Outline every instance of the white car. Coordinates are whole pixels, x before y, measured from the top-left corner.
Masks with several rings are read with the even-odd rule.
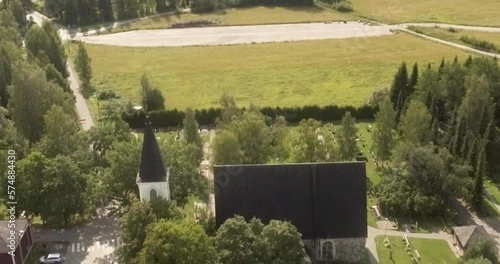
[[[63,254],[56,253],[52,253],[45,256],[40,257],[39,262],[44,264],[61,263],[63,262],[65,258],[61,255]]]

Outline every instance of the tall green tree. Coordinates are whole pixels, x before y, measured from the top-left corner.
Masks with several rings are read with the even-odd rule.
[[[77,165],[71,158],[64,156],[58,156],[49,160],[47,167],[43,171],[44,178],[43,181],[43,187],[41,191],[42,203],[43,210],[39,211],[44,222],[51,223],[63,223],[67,226],[71,221],[72,217],[78,213],[83,214],[85,207],[83,194],[86,186],[85,180],[78,169]]]
[[[263,229],[261,234],[262,240],[264,240],[268,246],[267,259],[264,263],[301,263],[307,257],[304,249],[304,245],[302,241],[302,235],[298,232],[297,228],[290,223],[276,220],[271,220]]]
[[[47,80],[56,84],[61,87],[64,91],[72,95],[72,91],[69,85],[69,84],[68,80],[63,77],[61,73],[57,71],[53,64],[47,64],[44,68]]]
[[[136,264],[140,263],[139,253],[143,249],[143,245],[146,237],[147,228],[157,220],[150,205],[144,201],[139,201],[135,200],[130,206],[126,208],[126,212],[119,220],[120,234],[123,244],[118,248],[117,253],[118,260],[122,263]]]
[[[25,9],[22,1],[20,0],[8,0],[10,1],[6,1],[7,6],[7,10],[9,10],[13,15],[19,27],[19,28],[23,29],[25,28],[27,24],[26,15]]]
[[[87,145],[92,146],[93,159],[95,162],[94,166],[104,167],[108,167],[108,163],[106,159],[106,155],[108,151],[112,149],[113,144],[116,142],[126,141],[128,142],[132,140],[132,137],[128,125],[123,120],[119,119],[120,120],[113,121],[105,120],[100,122],[100,126],[91,128],[88,134],[88,140]]]
[[[406,216],[415,217],[422,216],[439,215],[445,212],[446,208],[449,208],[449,197],[454,196],[461,197],[465,197],[469,194],[467,189],[471,183],[468,177],[470,172],[469,167],[457,162],[445,148],[437,148],[431,145],[420,147],[415,147],[409,144],[400,144],[396,150],[395,155],[395,162],[398,166],[399,172],[384,178],[377,192],[377,197],[382,210],[388,214],[394,216]]]
[[[64,9],[66,3],[64,1],[58,0],[48,0],[43,2],[44,6],[44,8],[48,14],[49,15],[52,17],[55,17],[59,19],[63,19]]]
[[[45,33],[47,37],[48,41],[47,45],[44,50],[45,54],[47,54],[50,61],[55,67],[66,79],[69,75],[66,67],[67,61],[67,55],[61,39],[59,34],[59,30],[54,23],[49,20],[44,20],[41,27]]]
[[[106,22],[114,21],[114,16],[113,5],[111,0],[98,0],[98,4],[99,12],[103,21]]]
[[[286,119],[282,116],[278,116],[274,121],[272,128],[272,159],[277,162],[281,162],[286,161],[290,157],[290,153],[289,140],[290,130],[288,126],[287,128],[287,123]]]
[[[296,132],[293,138],[291,147],[292,149],[291,162],[299,163],[314,162],[322,162],[327,160],[327,151],[325,146],[323,142],[318,139],[318,135],[317,131],[319,131],[321,125],[318,121],[311,119],[302,120],[297,128]]]
[[[201,226],[193,222],[188,221],[178,222],[173,222],[162,220],[153,225],[147,232],[146,238],[142,249],[140,253],[140,264],[156,263],[173,264],[184,264],[199,263],[216,264],[216,253],[213,245],[212,238],[208,237]]]
[[[79,26],[80,25],[78,20],[79,16],[78,9],[78,1],[76,0],[64,0],[63,10],[63,20],[65,24],[65,26],[74,27],[74,28]],[[50,2],[54,1],[55,3],[55,0],[49,0]]]
[[[247,111],[238,118],[231,121],[227,128],[229,130],[237,137],[243,154],[243,163],[248,164],[265,164],[270,158],[272,149],[271,146],[272,138],[271,129],[267,126],[265,116],[258,111]]]
[[[445,94],[447,99],[447,107],[449,111],[453,111],[453,109],[459,107],[465,94],[465,82],[466,72],[465,68],[461,65],[457,63],[450,64],[446,64],[441,77],[439,81],[439,85]]]
[[[92,75],[91,60],[87,53],[86,49],[82,41],[78,45],[78,49],[77,56],[75,60],[76,71],[78,72],[80,80],[82,84],[80,89],[83,95],[87,98],[92,95],[92,88],[91,83]]]
[[[432,133],[431,129],[432,121],[432,117],[425,105],[421,102],[417,100],[414,100],[410,102],[408,109],[405,112],[401,119],[399,127],[401,133],[401,137],[404,142],[413,144],[419,146],[423,146],[429,144],[432,140]]]
[[[145,111],[150,112],[148,111],[160,110],[165,109],[165,100],[162,94],[161,95],[161,91],[151,85],[149,78],[145,73],[141,78],[141,91],[142,105]]]
[[[213,143],[212,160],[213,164],[222,165],[237,164],[241,164],[243,159],[242,155],[243,156],[240,144],[237,137],[232,132],[225,130],[220,130],[216,135]]]
[[[418,85],[418,80],[419,74],[418,65],[416,61],[412,69],[412,73],[408,81],[408,89],[407,100],[408,100],[415,90],[417,83]]]
[[[264,227],[264,226],[260,220],[254,218],[248,224],[242,216],[236,216],[225,221],[218,229],[215,240],[215,246],[217,253],[219,263],[235,264],[240,263],[261,263],[262,259],[261,254],[265,254],[265,245],[259,244],[262,241],[258,238]]]
[[[199,168],[202,156],[200,156],[199,147],[193,144],[187,144],[181,141],[175,141],[171,139],[163,144],[161,148],[162,148],[166,163],[170,165],[170,184],[171,198],[176,201],[179,206],[183,206],[187,204],[189,195],[194,195],[200,197],[206,197],[208,200],[208,195],[207,191],[208,187],[208,183],[204,177],[200,174],[200,170]]]
[[[49,109],[44,117],[45,125],[45,130],[38,146],[40,150],[46,157],[51,158],[60,155],[68,156],[74,153],[78,148],[81,143],[78,132],[79,128],[75,121],[75,117],[66,113],[62,107],[58,106],[54,106]]]
[[[54,105],[61,106],[66,113],[73,113],[73,100],[56,85],[47,81],[44,72],[38,67],[24,63],[20,63],[14,69],[12,79],[12,86],[9,90],[10,97],[9,108],[13,119],[19,132],[27,138],[31,143],[35,143],[40,139],[45,128],[44,120],[44,116],[49,109]]]
[[[268,225],[264,225],[259,219],[254,218],[247,223],[242,216],[237,216],[227,220],[218,230],[215,239],[215,250],[216,248],[219,263],[235,264],[240,263],[302,263],[306,257],[302,240],[301,235],[296,228],[291,223],[275,220],[271,220]]]
[[[375,126],[373,130],[373,150],[376,157],[382,161],[382,167],[385,161],[389,161],[391,157],[392,151],[395,145],[396,133],[395,134],[396,118],[396,113],[394,110],[389,97],[386,97],[382,103],[379,108],[379,112],[375,116]]]
[[[357,136],[358,129],[354,117],[352,117],[350,112],[346,112],[346,113],[342,120],[341,124],[341,128],[338,132],[339,154],[341,159],[345,161],[349,161],[354,159],[359,151],[356,140]]]
[[[219,100],[219,102],[221,109],[221,114],[220,118],[217,122],[217,125],[220,126],[224,124],[228,124],[234,119],[240,116],[241,114],[241,110],[239,109],[233,96],[229,95],[228,93],[224,93]]]
[[[16,21],[16,18],[8,8],[4,10],[0,10],[0,31],[2,38],[0,42],[11,42],[15,44],[19,47],[22,46],[23,39],[21,33],[19,29],[19,25]]]
[[[111,149],[107,151],[106,159],[110,166],[106,169],[102,179],[104,187],[109,198],[115,199],[125,206],[131,204],[130,195],[137,195],[138,191],[136,183],[138,168],[140,162],[141,146],[138,140],[133,139],[129,141],[118,141],[113,144]]]
[[[183,121],[184,131],[184,137],[187,143],[194,144],[201,148],[202,147],[202,143],[201,138],[199,132],[199,126],[194,113],[193,109],[189,108],[187,108],[185,112],[185,117]]]
[[[18,175],[17,186],[18,192],[23,195],[19,195],[18,200],[19,207],[26,211],[26,216],[39,215],[44,210],[44,206],[42,192],[44,188],[44,170],[48,167],[49,161],[42,153],[34,151],[27,157],[19,161],[17,165]]]
[[[480,258],[482,257],[488,260],[493,264],[497,264],[499,263],[497,250],[495,245],[493,241],[487,238],[484,238],[473,243],[467,247],[462,258],[467,261],[473,259]]]
[[[407,92],[409,81],[407,67],[405,62],[403,61],[395,75],[390,91],[390,99],[397,114],[398,119],[404,108],[405,102],[407,98]]]
[[[59,36],[58,30],[53,23],[46,19],[42,24],[41,28],[36,25],[31,26],[29,30],[27,31],[25,39],[26,47],[28,51],[28,58],[35,60],[39,66],[43,67],[50,62],[61,74],[65,79],[69,75],[66,68],[67,57],[61,40]]]

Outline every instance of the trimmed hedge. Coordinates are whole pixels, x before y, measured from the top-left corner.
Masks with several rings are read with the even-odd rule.
[[[263,114],[273,119],[279,116],[284,116],[288,123],[297,123],[302,120],[311,118],[319,121],[328,122],[341,120],[348,110],[352,115],[358,119],[373,119],[375,114],[378,110],[377,107],[367,105],[359,107],[345,106],[329,105],[323,107],[315,106],[293,107],[264,107],[260,109]],[[172,110],[158,110],[149,112],[149,116],[152,123],[155,127],[181,127],[184,117],[184,112],[174,109]],[[215,124],[216,119],[221,115],[221,108],[211,108],[207,109],[195,110],[195,116],[200,126],[211,125]],[[131,128],[143,128],[145,120],[146,114],[143,110],[139,111],[130,111],[123,113],[122,118],[128,123]]]

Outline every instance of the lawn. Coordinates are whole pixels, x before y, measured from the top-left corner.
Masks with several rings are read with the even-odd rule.
[[[497,50],[500,50],[500,33],[485,32],[481,31],[476,31],[457,29],[453,28],[453,32],[450,28],[432,27],[413,27],[414,31],[434,37],[438,38],[466,46],[473,47],[473,46],[460,40],[461,36],[465,35],[468,36],[472,36],[479,40],[487,41],[493,43],[497,48]]]
[[[6,206],[3,201],[0,204],[0,220],[6,220],[8,215],[7,209]]]
[[[247,106],[251,103],[262,106],[327,105],[331,104],[360,106],[366,103],[374,90],[390,86],[395,72],[402,60],[407,61],[410,65],[417,60],[421,66],[431,62],[435,66],[443,58],[451,61],[457,54],[460,60],[469,55],[462,51],[403,33],[399,33],[391,36],[337,40],[330,40],[201,47],[149,48],[137,48],[96,45],[87,45],[87,50],[92,60],[94,82],[114,89],[118,95],[138,105],[140,98],[140,78],[145,73],[149,74],[151,83],[162,91],[169,109],[191,107],[197,109],[218,106],[218,100],[224,92],[228,92],[234,96],[239,106]]]
[[[224,10],[215,13],[201,14],[183,13],[185,14],[172,14],[159,16],[138,21],[123,25],[112,29],[112,32],[117,32],[142,29],[156,29],[169,28],[172,22],[185,21],[196,19],[212,19],[218,21],[220,25],[243,25],[266,24],[294,23],[307,22],[339,21],[342,20],[352,20],[353,18],[346,14],[313,6],[309,7],[255,7]]]
[[[458,258],[455,257],[445,240],[424,239],[414,238],[408,238],[410,246],[413,256],[416,256],[415,250],[417,250],[421,258],[420,263],[440,263],[453,264],[458,263]],[[391,264],[395,263],[399,264],[412,263],[412,259],[405,251],[405,246],[403,241],[403,237],[388,236],[390,242],[392,247],[392,261],[390,257],[389,249],[384,247],[384,236],[377,236],[375,239],[380,264]]]
[[[497,14],[500,9],[500,1],[496,0],[483,0],[472,2],[468,0],[445,0],[441,1],[429,0],[351,0],[355,14],[382,22],[391,23],[414,22],[437,22],[455,24],[477,25],[488,26],[500,26],[500,16]]]
[[[494,202],[498,204],[500,201],[500,190],[494,183],[489,180],[487,180],[484,185],[488,191],[493,197],[495,200]]]

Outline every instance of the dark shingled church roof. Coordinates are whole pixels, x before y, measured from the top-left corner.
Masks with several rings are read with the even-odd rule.
[[[152,127],[149,117],[146,117],[145,127],[144,132],[144,138],[141,157],[139,172],[140,182],[159,182],[166,181],[166,171],[164,162],[155,136]]]
[[[364,162],[347,162],[345,163],[316,163],[272,165],[226,165],[214,167],[216,222],[217,228],[229,218],[239,215],[249,220],[253,217],[261,219],[265,224],[273,219],[291,221],[303,235],[303,239],[350,238],[358,238],[367,237],[366,167]]]

